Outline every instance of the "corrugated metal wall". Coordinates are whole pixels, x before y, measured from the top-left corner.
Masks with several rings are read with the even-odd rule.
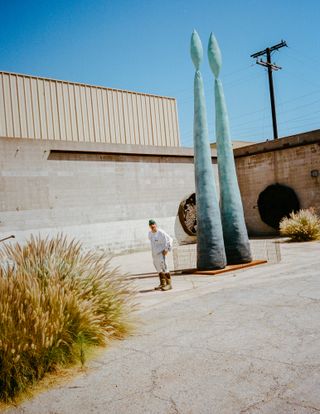
[[[151,95],[74,83],[3,72],[0,72],[0,136],[21,138],[45,139],[74,141],[167,146],[180,146],[176,99]]]

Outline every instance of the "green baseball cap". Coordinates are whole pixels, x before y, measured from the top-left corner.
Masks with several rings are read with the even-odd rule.
[[[156,221],[152,219],[150,219],[149,222],[149,226],[156,224]]]

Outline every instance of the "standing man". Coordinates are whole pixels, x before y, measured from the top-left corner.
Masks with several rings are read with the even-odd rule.
[[[151,245],[152,254],[154,266],[159,274],[160,281],[160,285],[154,288],[158,290],[166,291],[172,289],[171,276],[168,270],[166,259],[167,254],[172,248],[172,244],[173,240],[166,232],[161,229],[157,227],[155,220],[151,219],[149,221],[150,232],[149,230],[149,238]]]

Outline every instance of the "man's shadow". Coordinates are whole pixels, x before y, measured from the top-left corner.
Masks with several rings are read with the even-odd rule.
[[[155,292],[155,291],[154,287],[153,289],[149,289],[139,290],[139,293],[146,293]]]
[[[157,279],[158,275],[157,273],[151,272],[152,273],[148,273],[136,275],[132,275],[128,277],[127,276],[127,280],[146,279]],[[147,289],[139,290],[138,293],[146,293],[155,292],[155,289],[153,288],[149,288],[151,289]]]

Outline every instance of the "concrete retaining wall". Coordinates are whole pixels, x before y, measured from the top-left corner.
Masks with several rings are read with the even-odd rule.
[[[1,168],[0,185],[1,192],[0,203],[0,238],[13,233],[21,241],[31,233],[54,234],[61,231],[81,239],[87,246],[101,246],[115,253],[146,248],[149,243],[147,237],[148,227],[147,220],[154,217],[164,229],[174,236],[178,207],[181,200],[194,191],[193,155],[191,149],[120,145],[41,141],[7,138],[0,138],[0,163]]]

